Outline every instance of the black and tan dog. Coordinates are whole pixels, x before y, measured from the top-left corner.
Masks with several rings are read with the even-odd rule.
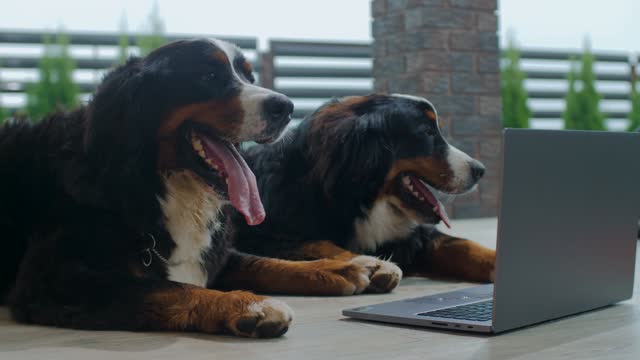
[[[245,252],[289,259],[337,259],[368,264],[373,270],[370,284],[358,290],[384,292],[395,288],[403,273],[392,264],[363,254],[393,259],[405,273],[434,273],[475,281],[487,282],[492,280],[495,258],[495,252],[468,240],[450,237],[436,230],[432,224],[449,221],[444,207],[439,198],[446,194],[461,194],[472,190],[485,171],[483,165],[446,142],[440,132],[435,108],[425,99],[403,95],[371,95],[334,100],[324,105],[308,117],[280,143],[253,147],[243,154],[256,176],[268,216],[263,224],[252,228],[240,226],[237,247]],[[314,293],[311,283],[307,293]]]
[[[197,39],[169,43],[144,58],[134,58],[107,74],[88,105],[72,112],[55,114],[37,123],[13,122],[0,127],[0,213],[2,257],[0,264],[0,296],[8,295],[11,312],[16,321],[84,329],[163,330],[186,330],[263,337],[279,336],[287,331],[293,314],[283,302],[241,291],[225,292],[206,288],[235,288],[235,278],[246,288],[246,277],[256,282],[256,288],[277,292],[297,292],[311,282],[325,293],[345,293],[367,281],[371,270],[359,265],[335,261],[292,262],[254,257],[236,252],[231,247],[233,227],[228,220],[228,203],[242,215],[244,224],[259,225],[265,215],[253,174],[237,151],[236,143],[251,140],[265,143],[277,138],[289,121],[293,106],[285,96],[254,85],[251,67],[236,47],[218,40]]]

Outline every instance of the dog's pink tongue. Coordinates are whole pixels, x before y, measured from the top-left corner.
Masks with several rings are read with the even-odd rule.
[[[244,215],[246,222],[250,225],[257,225],[263,222],[265,218],[265,212],[260,198],[255,176],[237,150],[232,144],[214,140],[207,137],[201,136],[203,146],[208,157],[222,161],[222,166],[227,179],[228,192],[231,203],[234,208]]]
[[[447,227],[451,229],[450,221],[444,205],[440,202],[430,190],[418,179],[410,175],[410,178],[414,187],[433,208],[433,210],[440,218]]]

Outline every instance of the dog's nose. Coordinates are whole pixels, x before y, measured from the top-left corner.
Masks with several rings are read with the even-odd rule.
[[[471,175],[475,183],[476,182],[484,175],[485,171],[485,167],[481,162],[477,161],[473,160],[475,161],[471,164]]]
[[[267,121],[270,122],[280,123],[281,122],[288,122],[293,111],[294,105],[286,96],[278,94],[270,97],[265,100],[263,107],[265,116]]]

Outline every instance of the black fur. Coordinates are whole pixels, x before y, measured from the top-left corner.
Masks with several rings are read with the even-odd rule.
[[[243,154],[256,175],[267,216],[264,223],[255,227],[247,227],[237,220],[238,234],[236,246],[243,251],[255,254],[292,259],[300,259],[299,247],[308,242],[328,240],[348,250],[354,234],[354,222],[367,216],[385,181],[385,177],[394,163],[399,160],[420,157],[444,158],[447,145],[440,133],[436,122],[427,120],[424,111],[435,111],[430,104],[386,95],[371,95],[364,97],[334,99],[309,116],[281,142],[265,146],[254,146]],[[432,231],[430,227],[418,228],[412,236],[393,239],[385,246],[372,253],[388,257],[394,253],[393,260],[406,269],[411,268],[417,250],[427,248]],[[434,225],[440,219],[428,210],[423,221]]]
[[[179,153],[172,169],[159,169],[158,129],[171,112],[182,107],[214,100],[221,104],[238,95],[243,84],[251,81],[250,74],[244,74],[244,80],[232,79],[229,64],[212,61],[211,53],[219,50],[209,39],[173,42],[142,58],[134,58],[107,74],[88,105],[72,112],[52,115],[37,123],[11,122],[0,128],[0,222],[2,229],[3,260],[0,264],[0,289],[3,300],[10,291],[9,303],[13,317],[22,322],[90,329],[167,329],[166,324],[158,323],[154,314],[161,310],[149,306],[146,296],[152,291],[181,288],[182,284],[167,281],[167,267],[156,255],[148,268],[142,264],[154,237],[159,254],[168,259],[176,244],[168,232],[158,200],[166,191],[160,173],[189,167]],[[231,248],[231,231],[215,235],[206,253],[208,274],[211,284],[225,264]],[[216,219],[225,223],[226,215]],[[233,139],[233,134],[227,132],[226,138]],[[216,73],[214,81],[207,76]],[[285,124],[273,131],[281,131]],[[217,119],[228,122],[235,119]]]

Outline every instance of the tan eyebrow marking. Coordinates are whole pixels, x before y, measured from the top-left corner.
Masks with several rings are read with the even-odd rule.
[[[242,64],[242,67],[245,72],[250,74],[251,73],[253,72],[253,69],[251,64],[246,60],[244,60]]]
[[[430,110],[426,110],[425,112],[427,117],[428,118],[433,121],[436,121],[437,119],[437,117],[434,111]]]
[[[229,64],[229,59],[225,52],[221,50],[215,50],[212,55],[213,58],[223,63]]]

